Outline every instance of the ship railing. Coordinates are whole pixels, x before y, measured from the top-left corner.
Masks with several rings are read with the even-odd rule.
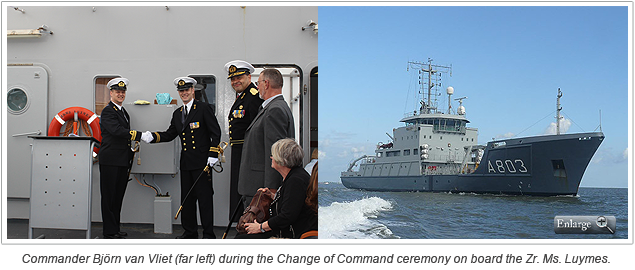
[[[404,113],[404,118],[410,117],[418,115],[417,111],[412,111],[414,112],[410,112]]]

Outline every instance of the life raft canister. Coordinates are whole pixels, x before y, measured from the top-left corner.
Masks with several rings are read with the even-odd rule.
[[[77,111],[78,118],[85,121],[90,125],[92,133],[92,137],[96,139],[101,142],[102,138],[99,120],[96,114],[89,110],[85,108],[81,107],[69,107],[59,112],[52,120],[49,126],[48,132],[48,136],[59,136],[61,127],[69,120],[74,118],[74,115]],[[95,147],[94,150],[95,154],[99,152],[99,148]]]

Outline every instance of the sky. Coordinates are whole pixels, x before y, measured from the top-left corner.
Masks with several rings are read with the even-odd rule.
[[[319,7],[320,25],[319,58],[320,63],[319,122],[320,182],[339,182],[340,175],[357,156],[374,154],[376,143],[390,141],[386,133],[392,134],[392,129],[403,125],[399,120],[415,109],[418,81],[412,68],[408,69],[408,61],[426,62],[430,57],[436,65],[452,66],[452,76],[444,76],[442,90],[451,85],[455,92],[453,98],[468,97],[463,102],[470,127],[478,128],[478,143],[485,144],[493,138],[521,137],[546,134],[555,121],[556,99],[559,87],[563,93],[561,103],[566,133],[599,131],[600,124],[606,137],[590,163],[581,183],[581,187],[628,187],[629,98],[629,74],[628,7],[521,7],[422,7]],[[440,104],[447,104],[446,91],[441,91]]]

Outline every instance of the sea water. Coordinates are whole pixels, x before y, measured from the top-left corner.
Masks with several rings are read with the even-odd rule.
[[[321,239],[628,239],[628,188],[580,188],[577,196],[553,196],[549,197],[453,193],[409,192],[376,192],[348,189],[338,182],[321,182],[319,186],[319,230]],[[553,225],[555,216],[616,216],[616,234],[555,234]]]

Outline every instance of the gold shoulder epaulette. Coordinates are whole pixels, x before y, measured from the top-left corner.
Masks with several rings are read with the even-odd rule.
[[[250,91],[251,94],[254,95],[258,95],[258,90],[255,88],[251,88]]]

